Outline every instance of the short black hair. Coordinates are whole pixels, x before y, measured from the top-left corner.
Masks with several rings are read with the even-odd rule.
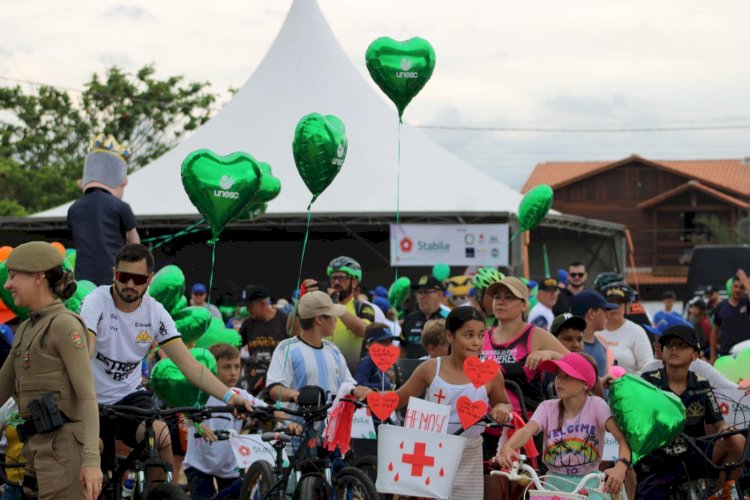
[[[585,267],[585,265],[583,262],[579,261],[573,261],[568,264],[568,268],[572,267],[583,266]]]
[[[148,274],[154,271],[154,258],[148,247],[139,243],[125,244],[117,253],[115,259],[115,266],[116,268],[121,261],[130,262],[138,262],[142,260],[146,260],[147,270]]]
[[[662,295],[662,300],[668,299],[672,299],[674,300],[676,299],[676,295],[675,292],[671,291],[665,291]]]
[[[474,320],[484,323],[485,321],[485,317],[483,313],[471,306],[461,306],[453,308],[446,319],[445,328],[447,332],[454,333],[466,323],[469,321]]]
[[[311,330],[314,325],[315,316],[310,318],[299,318],[299,320],[300,326],[302,330]]]

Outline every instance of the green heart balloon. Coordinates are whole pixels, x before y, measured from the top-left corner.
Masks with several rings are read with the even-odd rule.
[[[273,175],[271,167],[268,163],[259,162],[261,174],[259,186],[253,200],[255,202],[268,202],[276,198],[279,194],[281,190],[281,181]]]
[[[220,343],[226,343],[234,346],[238,348],[242,346],[242,340],[240,334],[233,329],[228,329],[222,326],[222,329],[210,329],[201,336],[196,342],[196,346],[199,347],[209,348],[214,345]]]
[[[225,156],[220,156],[207,149],[191,152],[183,162],[181,173],[183,185],[191,201],[211,226],[214,238],[218,238],[225,225],[238,216],[242,210],[255,196],[260,182],[261,172],[259,163],[249,154],[238,152]]]
[[[653,451],[671,442],[682,431],[685,421],[686,410],[680,399],[676,395],[661,390],[640,377],[627,374],[611,383],[609,395],[609,402],[612,414],[623,431],[632,452],[632,463],[636,462]]]
[[[85,297],[94,290],[96,289],[96,285],[92,282],[87,280],[78,280],[76,283],[76,290],[73,295],[65,301],[66,308],[77,314],[80,312],[81,305]]]
[[[176,328],[180,333],[184,342],[187,344],[194,342],[202,336],[211,323],[212,317],[208,308],[199,306],[191,306],[183,309],[173,316]]]
[[[0,263],[0,298],[7,308],[15,314],[19,318],[23,320],[27,319],[29,315],[29,309],[25,307],[19,307],[15,305],[11,292],[5,289],[4,286],[8,278],[8,271],[5,260]]]
[[[552,204],[554,194],[552,189],[549,185],[541,184],[536,186],[525,195],[520,204],[518,214],[519,224],[521,231],[527,231],[536,228],[546,216]]]
[[[411,288],[411,280],[407,277],[399,277],[390,287],[388,293],[388,301],[395,307],[399,307],[409,296]]]
[[[150,385],[159,398],[171,407],[194,406],[204,406],[209,396],[206,392],[200,390],[189,382],[171,359],[162,359],[155,364],[150,375]],[[194,348],[189,351],[194,358],[213,374],[217,373],[217,362],[211,352],[203,348]]]
[[[238,219],[244,219],[252,221],[257,219],[263,215],[264,215],[268,207],[268,203],[264,202],[252,202],[246,206],[238,217]]]
[[[298,123],[294,134],[293,145],[293,155],[298,172],[306,185],[313,195],[312,203],[331,183],[342,167],[346,156],[348,144],[344,124],[336,117],[332,115],[323,116],[317,113],[313,113],[303,117]]]
[[[77,254],[77,253],[76,249],[66,249],[66,259],[73,269],[75,269]]]
[[[174,315],[178,313],[187,307],[188,307],[189,303],[188,304],[188,300],[184,295],[179,298],[179,299],[177,303],[172,310],[168,311],[170,315],[174,316]]]
[[[396,105],[400,120],[406,107],[425,85],[432,75],[436,60],[434,49],[428,41],[417,37],[401,42],[395,40],[388,37],[380,37],[372,42],[367,49],[365,58],[367,68],[372,78],[381,89]]]
[[[181,269],[175,265],[167,265],[155,274],[148,289],[148,293],[156,300],[161,303],[168,312],[175,310],[185,292],[185,277]]]

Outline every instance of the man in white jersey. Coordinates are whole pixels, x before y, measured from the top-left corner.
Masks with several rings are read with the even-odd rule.
[[[334,398],[343,383],[348,382],[356,385],[341,351],[336,345],[323,338],[332,336],[336,327],[336,319],[347,312],[346,306],[334,303],[328,294],[318,290],[305,293],[299,301],[297,314],[300,319],[301,332],[298,336],[287,339],[279,343],[273,353],[267,375],[267,385],[270,397],[276,401],[286,401],[296,403],[300,388],[306,385],[319,386]],[[360,399],[364,399],[372,390],[362,386],[357,386],[353,394]]]
[[[165,354],[171,359],[190,382],[209,394],[229,404],[243,406],[252,411],[248,402],[228,388],[192,356],[184,344],[173,320],[162,305],[146,293],[154,273],[154,259],[148,248],[140,244],[127,244],[115,256],[114,286],[100,286],[86,297],[80,311],[89,332],[89,347],[97,399],[101,404],[117,404],[150,408],[154,406],[150,393],[141,386],[141,363],[155,339]],[[128,446],[133,447],[144,439],[144,422],[122,419],[100,421],[100,435],[114,435]],[[155,421],[154,430],[159,439],[159,457],[170,464],[173,460],[170,434],[164,422]]]

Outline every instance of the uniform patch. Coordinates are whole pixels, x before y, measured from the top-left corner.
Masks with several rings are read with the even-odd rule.
[[[72,332],[71,334],[71,338],[76,349],[84,349],[86,346],[83,338],[81,334],[77,332]]]

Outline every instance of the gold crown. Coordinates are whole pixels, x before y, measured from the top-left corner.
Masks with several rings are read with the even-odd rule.
[[[132,154],[130,147],[127,143],[120,144],[112,135],[106,136],[103,134],[99,134],[91,139],[89,146],[89,152],[98,151],[113,154],[118,156],[127,162]]]

